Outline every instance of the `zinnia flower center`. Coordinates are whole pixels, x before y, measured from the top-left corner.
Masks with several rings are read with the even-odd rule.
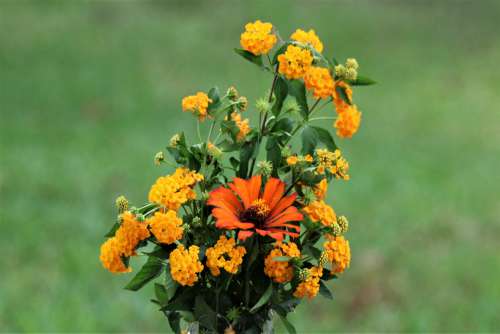
[[[240,219],[243,221],[248,221],[253,223],[260,224],[264,222],[268,215],[270,211],[269,205],[265,201],[264,199],[258,199],[251,203],[253,204],[250,207],[240,213]]]

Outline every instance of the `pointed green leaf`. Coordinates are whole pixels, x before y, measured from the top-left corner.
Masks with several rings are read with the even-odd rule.
[[[280,314],[279,315],[279,316],[282,322],[289,334],[295,334],[297,333],[295,328],[286,318],[286,317]]]
[[[216,314],[205,301],[202,295],[198,295],[195,300],[194,313],[195,317],[198,321],[201,324],[205,327],[210,329],[214,329],[215,324],[217,315]]]
[[[141,288],[150,281],[160,275],[163,265],[161,260],[155,257],[149,257],[148,261],[144,265],[131,281],[125,286],[125,289],[135,291],[139,290]]]
[[[301,135],[302,141],[302,153],[305,154],[312,154],[314,151],[317,145],[319,136],[318,135],[317,131],[313,127],[309,126],[305,126],[303,130]]]
[[[320,280],[320,284],[319,293],[323,296],[328,299],[333,299],[333,296],[330,290],[323,281]]]
[[[377,83],[377,82],[367,77],[362,76],[358,75],[356,79],[357,80],[347,80],[348,83],[353,86],[364,86],[373,85]]]
[[[273,257],[273,259],[271,260],[278,262],[287,262],[291,260],[292,258],[293,257],[285,256],[276,256],[278,257]]]
[[[288,81],[288,94],[292,96],[296,99],[296,101],[300,107],[300,111],[302,115],[305,120],[307,118],[309,113],[309,109],[307,101],[306,90],[305,86],[303,82],[299,80],[292,80]]]
[[[242,49],[235,48],[234,51],[245,59],[256,65],[260,67],[263,67],[263,63],[262,56],[257,56],[250,52]]]
[[[104,237],[109,238],[113,237],[120,226],[121,224],[118,222],[116,222],[112,227],[104,236]]]
[[[275,85],[274,92],[275,97],[276,95],[276,100],[272,108],[272,111],[275,116],[279,115],[281,111],[283,104],[283,103],[286,98],[288,94],[288,87],[287,83],[282,77],[278,77]]]
[[[273,289],[272,281],[264,293],[254,306],[250,309],[250,313],[255,313],[258,309],[266,304],[270,299],[272,295]]]
[[[314,126],[316,127],[312,127],[317,131],[319,141],[326,145],[327,149],[331,151],[336,151],[337,147],[333,138],[333,137],[329,131],[323,128]]]

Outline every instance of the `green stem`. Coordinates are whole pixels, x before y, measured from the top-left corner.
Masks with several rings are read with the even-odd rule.
[[[315,117],[317,118],[312,118],[308,120],[310,121],[326,120],[334,120],[337,118],[335,117]]]

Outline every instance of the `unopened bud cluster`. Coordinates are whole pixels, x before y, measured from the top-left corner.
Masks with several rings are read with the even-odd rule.
[[[335,76],[340,79],[352,80],[356,80],[356,79],[358,75],[357,71],[359,67],[359,65],[356,59],[352,58],[348,58],[346,61],[345,65],[340,64],[336,66],[335,66],[334,70],[335,72]]]
[[[129,206],[129,203],[127,199],[122,195],[116,199],[115,203],[119,213],[122,213],[128,210]]]

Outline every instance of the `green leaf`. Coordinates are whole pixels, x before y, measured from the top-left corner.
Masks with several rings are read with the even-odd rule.
[[[235,48],[234,51],[245,59],[256,65],[260,67],[263,67],[263,63],[262,56],[257,56],[250,52],[242,49]]]
[[[167,314],[167,318],[170,326],[172,330],[173,331],[177,334],[181,333],[180,322],[180,314],[177,312],[168,312]]]
[[[288,87],[287,83],[282,77],[278,77],[275,85],[274,92],[275,97],[276,95],[276,100],[272,108],[272,111],[275,116],[279,115],[281,111],[283,104],[283,103],[286,98],[288,94]]]
[[[175,281],[173,279],[171,275],[170,266],[170,264],[167,264],[166,268],[165,283],[165,290],[167,294],[169,300],[173,298],[179,286],[179,284]]]
[[[218,87],[214,87],[210,89],[208,93],[208,97],[213,101],[209,103],[208,108],[208,112],[209,112],[216,109],[220,106],[221,102],[220,101],[220,93]]]
[[[377,83],[377,82],[367,77],[361,76],[358,75],[356,79],[357,80],[347,80],[348,83],[353,86],[364,86],[373,85]]]
[[[169,299],[168,294],[165,288],[162,284],[156,283],[155,284],[155,294],[156,298],[161,306],[164,306],[168,304]]]
[[[275,133],[279,132],[284,133],[289,133],[292,131],[294,122],[293,121],[293,120],[287,117],[285,117],[276,122],[274,126],[272,127],[271,132],[271,133]]]
[[[254,156],[256,149],[256,144],[255,140],[250,140],[252,141],[246,142],[244,143],[240,151],[240,161],[238,173],[237,173],[239,177],[245,178],[247,177],[249,160]]]
[[[133,291],[137,291],[150,281],[160,275],[163,265],[161,260],[155,257],[149,257],[148,261],[144,265],[131,281],[125,286],[125,289]]]
[[[309,126],[305,126],[303,130],[301,135],[302,141],[302,154],[312,154],[314,151],[317,145],[319,136],[318,135],[317,131],[313,127]]]
[[[229,161],[230,161],[231,166],[235,169],[237,169],[239,165],[239,160],[233,157],[230,157]]]
[[[334,151],[338,148],[337,147],[333,138],[333,137],[329,131],[323,128],[314,126],[313,128],[315,129],[318,135],[318,139],[324,144],[325,144],[329,151]]]
[[[241,144],[236,142],[232,142],[228,140],[224,140],[216,146],[224,152],[232,152],[237,150],[240,148]]]
[[[216,314],[205,301],[202,295],[198,295],[195,300],[194,313],[195,317],[199,322],[202,325],[207,328],[215,330],[214,326],[215,324],[217,315]]]
[[[275,257],[271,260],[278,262],[287,262],[291,260],[292,258],[293,257],[285,256],[278,256],[276,257]]]
[[[116,222],[112,227],[104,236],[104,237],[109,238],[113,237],[120,226],[121,224],[118,222]]]
[[[306,90],[305,86],[303,82],[299,80],[292,80],[288,81],[288,94],[294,97],[295,98],[297,103],[300,107],[300,111],[303,117],[303,118],[307,119],[309,112],[309,108],[307,102]]]
[[[330,290],[323,281],[320,280],[320,284],[319,293],[323,296],[328,299],[333,299],[333,296]]]
[[[267,153],[266,159],[272,163],[273,169],[272,175],[277,177],[277,171],[280,165],[282,156],[281,155],[281,150],[278,141],[275,137],[269,137],[266,143],[266,147]]]
[[[255,313],[258,309],[266,304],[270,299],[272,295],[273,289],[272,281],[264,293],[254,306],[250,309],[250,313]]]
[[[285,318],[287,317],[280,314],[279,315],[279,316],[283,324],[288,332],[288,333],[292,334],[296,334],[297,333],[295,327]]]

